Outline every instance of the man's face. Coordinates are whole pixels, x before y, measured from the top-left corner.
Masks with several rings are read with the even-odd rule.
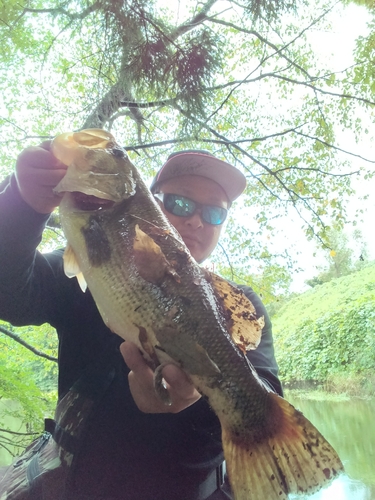
[[[212,225],[202,220],[199,210],[189,217],[183,217],[177,216],[166,211],[162,203],[160,203],[161,208],[164,213],[170,222],[178,231],[195,260],[199,263],[203,262],[212,252],[216,246],[222,229],[222,225]],[[212,180],[204,177],[193,175],[186,175],[170,179],[162,183],[159,188],[159,192],[166,194],[176,194],[184,196],[200,204],[219,206],[224,208],[228,208],[228,199],[224,191],[219,184]]]

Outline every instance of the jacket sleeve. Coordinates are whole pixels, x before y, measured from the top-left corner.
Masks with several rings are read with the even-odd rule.
[[[262,335],[260,343],[257,349],[249,351],[247,355],[248,359],[254,367],[257,373],[264,383],[273,391],[282,396],[283,394],[281,383],[278,377],[278,367],[275,357],[272,332],[272,325],[265,307],[258,295],[249,287],[241,285],[237,285],[245,294],[255,307],[258,318],[264,315],[265,325],[262,331]]]
[[[45,322],[51,322],[59,297],[56,275],[61,272],[62,264],[61,253],[55,252],[44,256],[36,250],[42,238],[42,234],[49,215],[39,214],[25,203],[19,193],[15,177],[11,176],[7,185],[2,184],[0,196],[0,318],[17,326],[32,324],[39,325]]]

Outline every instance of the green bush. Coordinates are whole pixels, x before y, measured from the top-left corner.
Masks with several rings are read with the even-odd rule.
[[[284,382],[315,380],[323,383],[336,374],[352,375],[375,372],[375,266],[371,266],[363,270],[320,286],[292,300],[282,309],[277,317],[273,318],[275,339],[275,348],[281,376]]]

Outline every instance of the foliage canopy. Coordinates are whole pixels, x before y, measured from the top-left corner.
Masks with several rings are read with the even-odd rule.
[[[104,127],[112,130],[129,150],[129,154],[147,178],[151,176],[172,148],[203,147],[236,164],[247,175],[248,187],[242,203],[251,210],[239,231],[237,224],[229,225],[229,234],[237,237],[239,243],[228,251],[235,264],[243,263],[242,248],[247,247],[256,259],[262,259],[263,247],[262,234],[276,225],[276,219],[292,208],[298,212],[308,238],[315,235],[325,242],[325,229],[331,220],[342,225],[346,217],[345,200],[353,190],[351,183],[354,173],[364,177],[372,175],[372,160],[363,158],[355,168],[350,164],[354,154],[358,159],[359,153],[345,147],[347,142],[354,142],[363,132],[362,116],[373,123],[373,93],[368,74],[372,65],[371,34],[359,41],[355,60],[348,54],[348,65],[335,72],[317,57],[311,44],[313,33],[329,29],[331,20],[340,15],[343,4],[321,0],[312,7],[306,2],[255,0],[242,2],[209,0],[168,3],[161,1],[125,0],[116,2],[109,0],[30,1],[24,4],[12,0],[2,3],[0,15],[0,81],[4,102],[0,109],[0,122],[2,142],[1,159],[5,171],[12,169],[16,153],[32,141],[36,142],[62,131],[87,127]]]

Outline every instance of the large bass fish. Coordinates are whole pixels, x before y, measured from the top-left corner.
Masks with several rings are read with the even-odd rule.
[[[55,190],[64,194],[60,207],[61,221],[68,243],[64,258],[65,270],[68,276],[77,276],[83,289],[88,286],[106,325],[118,335],[137,344],[148,361],[156,367],[168,362],[178,364],[188,375],[199,392],[205,396],[221,421],[223,446],[229,479],[236,500],[279,500],[288,498],[288,493],[311,493],[326,484],[342,470],[340,459],[327,441],[305,417],[285,400],[266,389],[245,355],[247,349],[258,346],[263,323],[255,315],[255,308],[240,291],[224,280],[204,270],[195,262],[178,233],[168,222],[135,168],[110,133],[102,130],[92,129],[74,133],[63,134],[53,139],[52,150],[55,156],[68,166],[66,175]]]

